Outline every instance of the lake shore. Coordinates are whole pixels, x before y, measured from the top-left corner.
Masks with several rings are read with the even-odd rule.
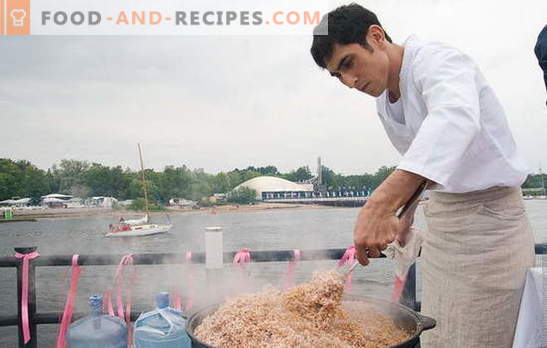
[[[92,217],[112,216],[116,221],[120,217],[129,218],[136,216],[142,215],[142,212],[122,209],[96,208],[60,208],[54,209],[50,208],[38,209],[14,209],[14,218],[54,219]],[[203,207],[199,209],[189,209],[173,207],[169,207],[164,211],[154,211],[150,212],[151,216],[161,216],[167,214],[174,215],[197,214],[208,214],[245,213],[269,210],[288,209],[332,209],[332,206],[313,205],[305,204],[267,203],[258,203],[251,205],[224,205],[212,207]]]

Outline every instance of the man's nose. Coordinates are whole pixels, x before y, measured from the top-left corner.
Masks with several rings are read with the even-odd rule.
[[[357,77],[354,76],[350,74],[346,74],[342,73],[341,75],[342,81],[347,87],[351,88],[355,88],[357,80]]]

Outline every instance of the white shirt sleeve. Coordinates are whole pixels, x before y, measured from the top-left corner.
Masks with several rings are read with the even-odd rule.
[[[412,77],[427,109],[427,114],[410,146],[398,168],[414,173],[434,181],[444,187],[461,164],[471,143],[480,131],[480,119],[479,94],[475,80],[477,72],[471,59],[455,49],[449,48],[431,50],[426,49],[419,53],[412,69]]]

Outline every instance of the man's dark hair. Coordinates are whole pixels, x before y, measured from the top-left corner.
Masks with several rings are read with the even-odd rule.
[[[326,68],[325,61],[331,58],[333,51],[334,43],[343,44],[357,43],[369,50],[373,49],[368,44],[365,37],[368,30],[371,25],[377,25],[382,27],[377,17],[374,13],[355,3],[350,4],[339,7],[323,16],[321,21],[314,29],[314,36],[312,46],[310,51],[316,63],[322,68]],[[393,42],[387,33],[384,34],[386,38],[389,42]],[[328,35],[319,35],[322,33],[327,33],[328,28]]]

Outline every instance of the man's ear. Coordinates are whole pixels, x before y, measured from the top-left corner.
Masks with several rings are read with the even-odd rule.
[[[370,26],[367,32],[366,39],[368,44],[373,47],[384,48],[386,44],[385,34],[382,28],[378,25],[374,25],[376,24]]]

